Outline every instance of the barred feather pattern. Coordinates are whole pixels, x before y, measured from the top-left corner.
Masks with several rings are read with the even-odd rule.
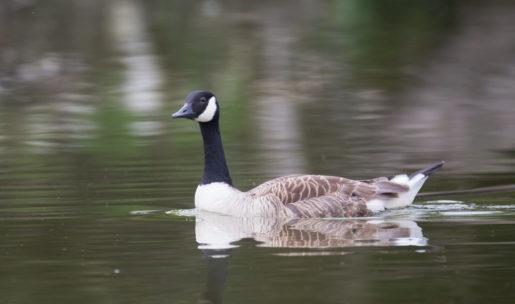
[[[407,227],[403,227],[395,222],[385,222],[375,223],[370,221],[358,220],[349,220],[345,221],[339,220],[299,219],[282,226],[275,234],[256,234],[256,240],[262,242],[266,247],[313,248],[328,248],[354,246],[389,244],[397,238],[407,238],[411,236],[411,230]]]
[[[251,201],[260,203],[274,209],[273,213],[288,217],[303,218],[326,217],[359,217],[368,216],[372,214],[367,208],[367,201],[377,198],[381,195],[388,195],[388,191],[402,192],[408,189],[390,182],[386,178],[361,182],[334,176],[308,175],[290,175],[273,179],[247,192]],[[378,183],[386,183],[379,187]],[[392,196],[396,192],[391,192]]]

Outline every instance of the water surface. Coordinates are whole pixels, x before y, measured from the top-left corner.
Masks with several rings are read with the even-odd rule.
[[[422,197],[406,210],[391,211],[373,218],[287,221],[211,217],[193,212],[193,194],[201,175],[203,154],[197,125],[186,121],[171,121],[169,114],[177,109],[190,89],[206,88],[216,92],[222,106],[222,131],[231,173],[237,187],[245,190],[275,176],[297,173],[339,175],[358,179],[411,171],[441,159],[447,165],[427,182],[423,192],[471,189],[515,183],[515,65],[513,31],[515,24],[515,5],[508,1],[398,1],[360,0],[275,2],[127,0],[64,1],[0,0],[0,261],[0,303],[427,303],[514,303],[515,241],[515,195],[511,192]]]

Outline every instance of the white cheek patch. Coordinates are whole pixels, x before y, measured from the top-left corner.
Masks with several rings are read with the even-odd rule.
[[[207,122],[212,120],[216,112],[217,108],[216,102],[216,98],[214,96],[209,99],[208,104],[205,110],[196,118],[194,119],[198,122]]]

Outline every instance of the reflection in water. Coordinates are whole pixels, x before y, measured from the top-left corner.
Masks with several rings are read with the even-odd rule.
[[[412,139],[424,137],[424,154],[443,150],[448,155],[460,155],[452,158],[453,166],[464,172],[476,172],[479,165],[483,170],[498,171],[512,170],[504,162],[498,161],[499,151],[512,151],[515,140],[515,126],[512,122],[515,115],[515,109],[513,99],[515,88],[512,81],[515,75],[515,60],[512,54],[515,46],[511,32],[506,32],[504,28],[515,28],[513,3],[509,9],[498,4],[483,7],[479,11],[477,6],[463,7],[459,34],[453,34],[449,42],[428,59],[428,64],[417,69],[418,84],[402,91],[400,99],[416,101],[417,107],[402,107],[394,113],[391,120],[396,122],[390,130],[391,134],[407,131],[400,149],[407,150],[420,149],[420,144]],[[487,43],[476,43],[479,41],[490,41]],[[478,150],[478,146],[489,147]]]
[[[272,218],[243,218],[233,217],[204,212],[197,213],[195,229],[196,239],[203,253],[207,268],[206,290],[203,295],[206,303],[221,303],[223,290],[227,275],[227,269],[232,248],[238,247],[232,243],[247,238],[251,238],[259,242],[260,247],[295,248],[327,249],[334,248],[364,246],[427,246],[427,239],[423,236],[421,228],[414,221],[406,220],[384,220],[376,219],[372,220],[360,219],[298,219],[292,220]],[[302,256],[342,254],[341,252],[314,251],[307,253],[292,252],[279,254],[283,256],[304,255]]]
[[[262,65],[264,79],[261,83],[261,94],[256,103],[257,121],[259,128],[259,137],[268,163],[273,165],[265,166],[269,176],[280,176],[286,173],[296,173],[305,172],[305,162],[302,144],[300,118],[297,97],[290,89],[294,86],[291,63],[294,45],[296,38],[295,26],[290,22],[284,22],[284,20],[294,20],[291,15],[296,14],[287,7],[281,6],[273,8],[268,7],[263,14],[261,38],[263,46]],[[272,151],[269,147],[274,147]]]
[[[224,286],[226,280],[227,274],[227,270],[229,262],[229,249],[218,250],[210,249],[204,249],[203,252],[207,268],[207,273],[205,290],[203,296],[207,303],[222,303],[222,297]]]
[[[123,100],[127,107],[134,115],[139,116],[146,114],[152,114],[158,111],[164,98],[161,89],[161,78],[160,67],[156,58],[150,38],[145,31],[145,26],[143,12],[136,1],[132,0],[111,1],[110,17],[112,36],[118,50],[122,55],[123,62],[125,63],[125,80],[120,89],[124,95]],[[155,121],[148,121],[146,122],[133,122],[131,125],[131,131],[136,135],[151,135],[160,133],[160,124]]]
[[[296,219],[292,220],[273,218],[240,218],[202,212],[197,215],[195,230],[200,249],[226,249],[236,247],[233,243],[245,238],[251,238],[262,243],[258,246],[267,247],[300,248],[327,248],[365,246],[427,246],[427,240],[423,236],[421,228],[414,221],[406,220],[354,219]]]
[[[448,159],[446,174],[512,172],[515,112],[512,105],[514,64],[511,54],[515,6],[507,2],[470,5],[441,0],[428,2],[403,1],[403,11],[377,1],[298,2],[289,0],[273,7],[267,3],[251,4],[222,1],[203,1],[201,5],[185,4],[159,0],[73,1],[4,1],[0,6],[0,140],[10,139],[5,150],[21,144],[25,158],[39,153],[60,154],[64,148],[71,153],[86,155],[97,148],[95,138],[117,138],[134,156],[139,146],[131,143],[149,140],[147,135],[155,135],[153,145],[173,142],[171,132],[160,123],[166,119],[164,100],[174,100],[196,86],[222,92],[227,105],[226,129],[235,130],[248,123],[237,139],[227,136],[227,144],[241,144],[241,138],[248,138],[251,153],[241,161],[245,167],[263,166],[267,177],[305,171],[360,177],[391,172],[392,168],[404,171],[433,159]],[[196,150],[188,128],[179,130],[172,126],[184,150]],[[146,151],[137,157],[153,159]],[[256,155],[263,155],[263,162],[256,164]],[[169,156],[159,162],[174,160]]]

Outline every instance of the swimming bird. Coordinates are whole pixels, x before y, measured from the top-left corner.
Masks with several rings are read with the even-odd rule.
[[[235,216],[246,217],[314,218],[329,217],[363,217],[388,209],[400,208],[410,205],[423,184],[431,174],[443,166],[443,161],[431,165],[419,171],[409,174],[401,174],[390,177],[380,177],[368,180],[352,180],[337,176],[311,175],[298,174],[279,177],[268,181],[246,192],[236,189],[233,185],[225,157],[219,125],[220,109],[216,96],[208,91],[194,91],[187,95],[184,105],[171,117],[191,119],[199,123],[204,145],[204,173],[195,193],[195,207],[200,210]]]

